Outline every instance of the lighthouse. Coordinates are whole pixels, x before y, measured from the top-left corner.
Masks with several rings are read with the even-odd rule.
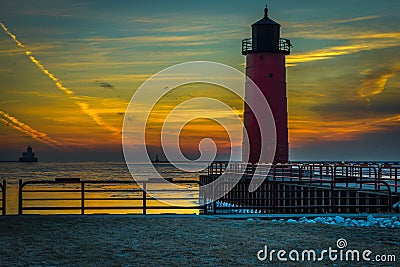
[[[286,85],[286,75],[285,56],[290,54],[291,45],[289,40],[280,38],[280,31],[281,25],[269,18],[267,5],[264,11],[264,17],[252,25],[252,38],[242,40],[242,54],[246,56],[246,75],[258,86],[268,103],[273,114],[276,131],[276,137],[269,137],[261,139],[259,124],[256,119],[249,106],[252,106],[252,101],[255,102],[250,91],[254,89],[246,83],[244,114],[244,127],[247,132],[249,143],[242,146],[248,148],[243,150],[243,159],[248,158],[248,163],[271,163],[260,157],[262,147],[269,150],[276,142],[274,163],[287,163],[289,159],[288,128],[287,100]]]

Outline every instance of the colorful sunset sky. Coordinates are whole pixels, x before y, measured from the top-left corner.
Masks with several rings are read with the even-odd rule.
[[[237,0],[205,1],[116,1],[18,0],[0,2],[0,160],[17,160],[21,152],[30,144],[42,161],[122,161],[121,128],[127,106],[136,89],[153,74],[172,65],[189,61],[215,61],[231,66],[241,71],[245,71],[245,57],[241,55],[241,40],[251,36],[251,24],[263,17],[264,0],[241,1]],[[290,39],[293,45],[292,54],[287,57],[287,68],[290,156],[291,160],[389,161],[400,160],[400,2],[396,0],[373,1],[369,0],[324,0],[288,1],[269,0],[268,4],[270,17],[282,25],[281,36]],[[158,104],[158,113],[154,111],[149,125],[156,125],[176,103],[194,96],[213,95],[228,102],[239,114],[243,112],[242,103],[231,94],[217,88],[194,85],[176,91]],[[205,137],[215,138],[223,155],[230,145],[223,128],[208,120],[196,120],[183,129],[181,141],[182,149],[187,155],[196,155],[198,142]]]

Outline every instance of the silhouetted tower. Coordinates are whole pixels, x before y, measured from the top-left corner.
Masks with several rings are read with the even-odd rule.
[[[289,158],[288,131],[287,98],[286,93],[286,77],[285,56],[290,54],[291,45],[289,40],[280,38],[280,27],[282,26],[268,17],[268,9],[266,6],[264,17],[260,20],[252,25],[252,39],[244,39],[242,42],[242,54],[246,56],[246,75],[255,82],[260,89],[267,100],[273,113],[276,129],[276,151],[274,163],[287,163]],[[251,163],[265,162],[265,159],[260,159],[261,144],[260,131],[255,117],[246,104],[245,107],[244,122],[249,138],[250,153],[248,158]],[[252,99],[249,93],[249,89],[246,85],[246,101],[251,103]],[[261,141],[267,146],[272,144],[275,140],[270,139]]]
[[[38,162],[38,158],[34,156],[36,155],[35,154],[32,149],[31,146],[28,146],[27,149],[27,151],[22,153],[22,157],[19,158],[19,161],[22,162]]]

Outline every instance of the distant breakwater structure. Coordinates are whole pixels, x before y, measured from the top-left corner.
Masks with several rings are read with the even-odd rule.
[[[26,150],[26,152],[22,152],[22,154],[18,161],[16,160],[4,160],[0,161],[1,162],[5,163],[10,162],[8,163],[17,162],[38,162],[38,158],[34,156],[36,155],[35,154],[31,146],[28,146]]]

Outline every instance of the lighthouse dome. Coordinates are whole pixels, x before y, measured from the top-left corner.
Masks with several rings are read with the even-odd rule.
[[[253,24],[252,25],[252,26],[259,25],[275,25],[280,27],[281,25],[268,17],[268,7],[266,6],[264,10],[264,17],[260,20]]]
[[[252,25],[252,47],[253,51],[262,52],[279,52],[280,28],[282,26],[268,17],[268,9],[269,8],[265,7],[264,16],[263,18]]]

